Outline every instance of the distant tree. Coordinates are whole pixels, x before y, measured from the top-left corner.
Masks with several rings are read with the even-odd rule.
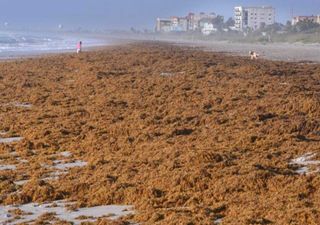
[[[231,16],[225,23],[225,27],[229,28],[227,27],[233,27],[235,25],[235,21]]]
[[[224,17],[220,15],[216,15],[218,16],[211,20],[212,23],[217,29],[222,30],[222,29],[224,26]]]
[[[141,33],[139,30],[133,27],[131,27],[130,30],[132,33],[136,33],[137,34]]]
[[[286,27],[292,27],[292,22],[288,20],[286,23]]]
[[[216,15],[218,16],[212,20],[212,22],[213,24],[218,26],[222,26],[224,22],[224,17],[220,15]]]
[[[292,32],[294,29],[292,25],[292,22],[291,21],[287,21],[285,27],[284,25],[284,30],[288,32]]]
[[[301,21],[297,23],[294,27],[295,31],[300,32],[307,32],[314,29],[319,28],[320,28],[320,25],[319,24],[312,21]]]
[[[262,23],[260,29],[255,32],[255,33],[259,33],[260,34],[262,32],[269,33],[269,34],[284,30],[284,25],[280,23],[275,23],[271,25],[267,25],[264,23]]]
[[[136,31],[134,27],[131,27],[130,30],[132,33],[135,33]]]
[[[260,29],[264,30],[266,27],[266,23],[264,22],[263,21],[260,25]]]
[[[281,23],[275,23],[271,25],[268,25],[265,27],[266,31],[273,32],[281,31],[284,30],[285,26]]]

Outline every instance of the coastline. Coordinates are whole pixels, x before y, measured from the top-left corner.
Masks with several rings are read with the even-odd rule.
[[[270,43],[247,43],[213,40],[189,40],[179,36],[175,36],[147,35],[141,35],[125,33],[125,34],[117,33],[119,34],[88,33],[73,33],[67,32],[58,34],[73,37],[80,37],[92,39],[96,39],[96,43],[91,45],[84,45],[84,51],[90,51],[102,48],[107,46],[146,42],[161,43],[166,43],[174,45],[196,48],[207,51],[237,56],[248,56],[248,51],[256,51],[260,56],[260,58],[268,60],[303,63],[320,63],[320,43],[284,43],[280,42]],[[63,53],[71,53],[75,50],[71,47],[66,49],[62,49],[46,51],[16,52],[12,55],[0,53],[0,61],[6,60],[5,61],[23,58],[27,58],[38,57]]]
[[[106,46],[118,44],[122,42],[113,38],[109,38],[90,33],[77,33],[63,32],[35,31],[31,32],[21,31],[13,31],[3,31],[2,34],[5,39],[1,45],[0,56],[0,60],[3,61],[3,60],[8,61],[17,59],[39,57],[49,55],[53,55],[63,53],[71,53],[75,51],[76,47],[76,43],[82,39],[84,51],[88,51]],[[8,43],[6,39],[6,38],[9,38]]]

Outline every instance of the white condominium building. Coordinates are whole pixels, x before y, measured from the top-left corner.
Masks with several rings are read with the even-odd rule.
[[[238,6],[234,8],[235,16],[235,26],[236,30],[241,31],[245,31],[243,30],[250,28],[248,29],[256,30],[260,28],[264,25],[271,25],[275,23],[275,9],[272,7],[268,7],[264,6],[260,7],[246,7]]]

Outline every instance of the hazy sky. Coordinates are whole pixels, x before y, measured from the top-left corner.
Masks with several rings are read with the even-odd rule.
[[[60,23],[64,24],[66,28],[81,27],[93,28],[120,29],[124,29],[132,27],[143,28],[153,28],[155,22],[154,21],[156,17],[166,17],[172,15],[184,15],[190,12],[215,12],[223,15],[227,17],[233,16],[233,7],[237,5],[271,5],[275,7],[277,11],[277,21],[284,22],[290,18],[292,9],[295,14],[320,14],[320,0],[0,0],[0,25],[6,21],[13,26],[24,26],[45,27],[50,28],[56,26]]]

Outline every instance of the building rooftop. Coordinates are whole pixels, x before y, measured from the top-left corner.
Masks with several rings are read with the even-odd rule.
[[[172,21],[170,19],[166,18],[157,18],[157,20],[166,21]]]
[[[274,9],[274,7],[272,6],[237,6],[234,8],[240,8],[238,7],[247,8],[251,8],[249,9],[253,8],[257,8],[258,9],[263,8],[270,9]]]

